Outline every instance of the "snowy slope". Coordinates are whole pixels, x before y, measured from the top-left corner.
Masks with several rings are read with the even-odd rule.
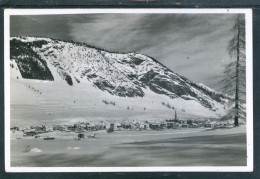
[[[36,112],[42,112],[45,120],[71,120],[72,118],[89,119],[116,119],[120,120],[126,118],[148,120],[158,120],[173,117],[175,109],[182,118],[218,117],[225,114],[224,106],[227,101],[223,95],[205,87],[194,83],[183,77],[171,71],[152,58],[141,54],[131,53],[124,54],[116,53],[112,53],[82,44],[72,43],[54,40],[46,38],[24,37],[13,37],[11,40],[11,62],[14,66],[11,70],[11,102],[14,118],[21,116],[35,120],[39,115],[28,116],[22,112],[28,108],[33,106]],[[104,104],[104,100],[115,103],[116,105],[108,104]]]

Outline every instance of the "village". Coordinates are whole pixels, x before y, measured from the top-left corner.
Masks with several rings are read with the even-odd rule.
[[[86,137],[84,135],[85,132],[101,131],[100,130],[106,131],[107,133],[111,133],[117,131],[132,131],[165,130],[175,129],[182,130],[180,129],[199,128],[206,128],[210,129],[225,128],[233,128],[233,121],[224,121],[216,122],[216,120],[205,119],[203,118],[196,120],[182,120],[178,118],[173,119],[167,119],[159,121],[143,121],[131,120],[115,121],[111,120],[101,121],[76,122],[75,124],[50,125],[46,125],[23,127],[19,127],[15,126],[10,128],[13,133],[17,131],[22,132],[24,137],[32,136],[36,138],[40,137],[40,134],[47,134],[56,131],[66,133],[73,133],[77,134],[78,139]],[[55,139],[55,137],[48,137],[43,140],[50,140]],[[96,134],[87,137],[94,138]],[[20,137],[16,139],[21,139]]]

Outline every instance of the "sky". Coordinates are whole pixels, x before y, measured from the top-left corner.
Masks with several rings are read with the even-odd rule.
[[[218,89],[219,81],[223,73],[224,67],[230,60],[226,49],[229,42],[233,35],[231,29],[236,18],[236,14],[76,14],[72,15],[41,15],[19,16],[11,16],[10,21],[10,32],[11,36],[19,36],[23,35],[47,37],[65,40],[70,40],[87,43],[87,44],[113,51],[134,52],[145,54],[154,58],[166,66],[173,71],[195,82],[204,84],[214,89]]]

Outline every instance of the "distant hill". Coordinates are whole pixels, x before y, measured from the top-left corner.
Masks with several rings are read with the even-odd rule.
[[[108,93],[112,96],[133,100],[139,98],[141,99],[147,97],[147,90],[157,96],[167,96],[168,101],[181,100],[192,106],[195,103],[201,105],[201,108],[205,108],[213,113],[220,115],[225,113],[225,107],[227,100],[223,94],[216,92],[202,84],[195,83],[173,72],[163,65],[151,57],[142,54],[132,53],[114,53],[103,50],[80,43],[67,42],[63,41],[55,40],[48,38],[26,37],[12,37],[10,41],[10,49],[11,62],[17,66],[23,79],[51,81],[54,83],[66,83],[68,88],[75,88],[83,82],[86,82],[104,94]],[[173,108],[180,109],[187,107],[176,103]],[[161,105],[167,107],[167,103],[162,101]]]

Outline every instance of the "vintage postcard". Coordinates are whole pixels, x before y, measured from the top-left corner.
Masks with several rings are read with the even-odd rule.
[[[248,9],[5,9],[4,20],[5,28],[5,167],[7,172],[88,172],[167,171],[227,171],[240,172],[253,171],[253,142],[252,43],[252,11]]]

